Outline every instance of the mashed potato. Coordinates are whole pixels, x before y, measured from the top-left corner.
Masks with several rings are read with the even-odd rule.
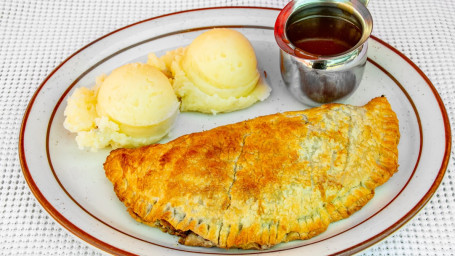
[[[248,40],[240,32],[229,29],[212,29],[200,35],[186,48],[181,48],[168,52],[159,59],[153,54],[149,55],[148,63],[160,69],[173,78],[173,89],[181,101],[181,111],[196,111],[207,113],[230,112],[248,107],[256,102],[266,99],[269,95],[271,90],[260,77],[257,67],[257,62],[254,50]]]
[[[176,49],[159,58],[150,53],[147,63],[134,63],[125,65],[114,70],[109,76],[103,75],[98,78],[94,89],[78,88],[68,100],[68,104],[64,112],[65,117],[64,126],[69,131],[77,133],[76,140],[80,148],[100,149],[110,145],[114,148],[121,147],[136,147],[157,142],[168,133],[180,110],[208,113],[230,112],[248,107],[258,101],[262,101],[269,96],[271,89],[261,78],[257,66],[257,62],[254,50],[247,38],[237,31],[229,29],[213,29],[199,35],[188,47]]]
[[[64,113],[65,117],[64,127],[70,131],[77,133],[76,140],[80,148],[89,148],[93,150],[106,147],[110,145],[115,148],[120,147],[135,147],[153,143],[164,137],[169,131],[179,111],[179,103],[170,83],[167,77],[157,69],[151,65],[139,63],[131,63],[116,69],[108,76],[100,76],[94,89],[78,88],[68,100],[68,104]]]

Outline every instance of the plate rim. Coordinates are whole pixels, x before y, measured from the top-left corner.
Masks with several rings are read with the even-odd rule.
[[[75,225],[64,216],[48,201],[34,181],[28,167],[25,154],[24,139],[27,120],[34,105],[34,103],[41,90],[55,73],[71,59],[87,48],[103,39],[121,31],[137,25],[143,23],[169,16],[192,12],[222,9],[251,9],[281,11],[279,8],[251,6],[220,6],[185,10],[156,16],[127,25],[106,34],[87,44],[76,51],[59,64],[41,83],[31,98],[24,113],[19,134],[19,141],[18,145],[19,157],[22,172],[31,192],[47,213],[58,223],[65,229],[81,240],[96,248],[109,253],[127,255],[134,255],[134,254],[107,243],[89,234],[85,231]],[[408,222],[425,206],[435,193],[445,175],[450,158],[451,152],[451,134],[450,121],[444,104],[434,85],[422,70],[406,56],[395,48],[384,41],[373,35],[370,36],[381,45],[386,47],[392,51],[404,60],[416,71],[429,87],[437,102],[443,119],[445,134],[445,150],[440,169],[433,183],[429,189],[414,207],[406,214],[392,225],[388,227],[383,231],[362,242],[338,252],[339,254],[354,253],[361,251],[369,247],[386,238]]]

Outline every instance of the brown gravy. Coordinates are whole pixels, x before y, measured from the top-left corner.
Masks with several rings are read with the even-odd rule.
[[[295,21],[286,27],[286,33],[288,38],[294,46],[304,51],[312,54],[329,56],[332,55],[336,55],[348,51],[358,43],[362,35],[362,30],[355,24],[340,17],[332,16],[314,16]]]

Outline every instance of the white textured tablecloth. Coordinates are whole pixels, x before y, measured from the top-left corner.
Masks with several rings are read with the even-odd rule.
[[[49,73],[68,56],[85,45],[111,31],[137,21],[164,14],[183,10],[216,6],[263,6],[281,8],[289,1],[271,0],[211,1],[207,0],[189,1],[174,0],[114,1],[102,0],[24,1],[0,0],[0,176],[0,253],[4,255],[93,255],[101,253],[75,238],[48,216],[31,193],[23,177],[18,157],[18,136],[23,114],[35,90]],[[455,15],[455,0],[371,0],[369,8],[374,18],[374,35],[389,43],[407,56],[421,68],[434,84],[446,106],[453,128],[455,117]],[[361,255],[455,255],[455,225],[454,152],[442,183],[430,201],[415,217],[399,230],[381,242],[363,251]]]

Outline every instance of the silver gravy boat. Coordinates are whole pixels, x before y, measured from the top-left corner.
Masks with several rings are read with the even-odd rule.
[[[274,30],[275,38],[280,49],[280,69],[285,84],[289,91],[301,102],[310,106],[316,106],[326,103],[343,100],[350,96],[358,87],[363,75],[367,56],[368,42],[373,26],[372,16],[366,7],[368,1],[348,0],[293,0],[283,8],[277,18]],[[336,54],[323,54],[313,53],[300,48],[291,40],[292,36],[288,31],[289,27],[297,22],[316,17],[330,17],[348,22],[359,29],[358,41],[347,50]],[[325,30],[332,30],[336,33],[337,25],[332,25],[328,27],[321,27]]]

